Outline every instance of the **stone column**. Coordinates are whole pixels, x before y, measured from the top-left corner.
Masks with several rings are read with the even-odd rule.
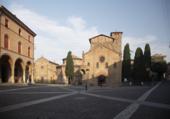
[[[23,67],[23,74],[22,79],[23,77],[23,83],[26,83],[26,78],[24,77],[26,77],[25,73],[26,75],[25,71],[25,67]]]
[[[31,73],[31,83],[34,84],[35,83],[34,80],[34,69],[33,68],[35,67],[31,66],[30,68],[31,70],[30,75]]]
[[[15,78],[14,74],[15,66],[13,63],[11,66],[11,76],[9,80],[10,83],[15,83],[15,79],[13,78]]]

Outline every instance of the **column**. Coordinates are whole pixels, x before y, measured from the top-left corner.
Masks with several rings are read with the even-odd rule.
[[[26,78],[25,71],[25,67],[23,67],[23,74],[22,79],[23,77],[23,83],[26,83],[26,79],[25,76]]]
[[[14,73],[15,65],[13,63],[11,66],[11,76],[9,80],[10,83],[15,83],[15,79],[13,78],[15,78]]]

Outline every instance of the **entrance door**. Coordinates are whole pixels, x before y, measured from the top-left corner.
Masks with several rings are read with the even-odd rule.
[[[105,84],[106,80],[106,77],[104,75],[100,75],[99,77],[98,75],[98,85],[101,86],[104,84]]]

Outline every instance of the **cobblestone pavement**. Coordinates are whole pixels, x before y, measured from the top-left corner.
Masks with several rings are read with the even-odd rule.
[[[114,88],[102,87],[89,87],[87,91],[82,87],[51,85],[34,85],[30,86],[22,85],[0,85],[0,119],[139,119],[170,119],[170,81],[164,81],[152,86],[147,85],[141,86],[123,86]]]

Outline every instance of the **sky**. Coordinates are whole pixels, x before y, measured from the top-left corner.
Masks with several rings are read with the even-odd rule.
[[[170,1],[168,0],[0,0],[0,4],[4,5],[8,9],[14,14],[36,33],[37,35],[35,38],[35,59],[36,59],[42,56],[50,60],[60,64],[62,63],[62,59],[66,57],[68,51],[70,50],[75,55],[82,57],[82,51],[87,52],[90,47],[89,38],[100,34],[104,34],[109,36],[111,32],[118,31],[123,32],[122,41],[122,51],[125,44],[128,43],[130,44],[131,54],[131,58],[134,58],[135,51],[137,47],[141,47],[143,50],[146,43],[149,43],[151,48],[151,54],[160,53],[166,56],[166,60],[170,63]]]

